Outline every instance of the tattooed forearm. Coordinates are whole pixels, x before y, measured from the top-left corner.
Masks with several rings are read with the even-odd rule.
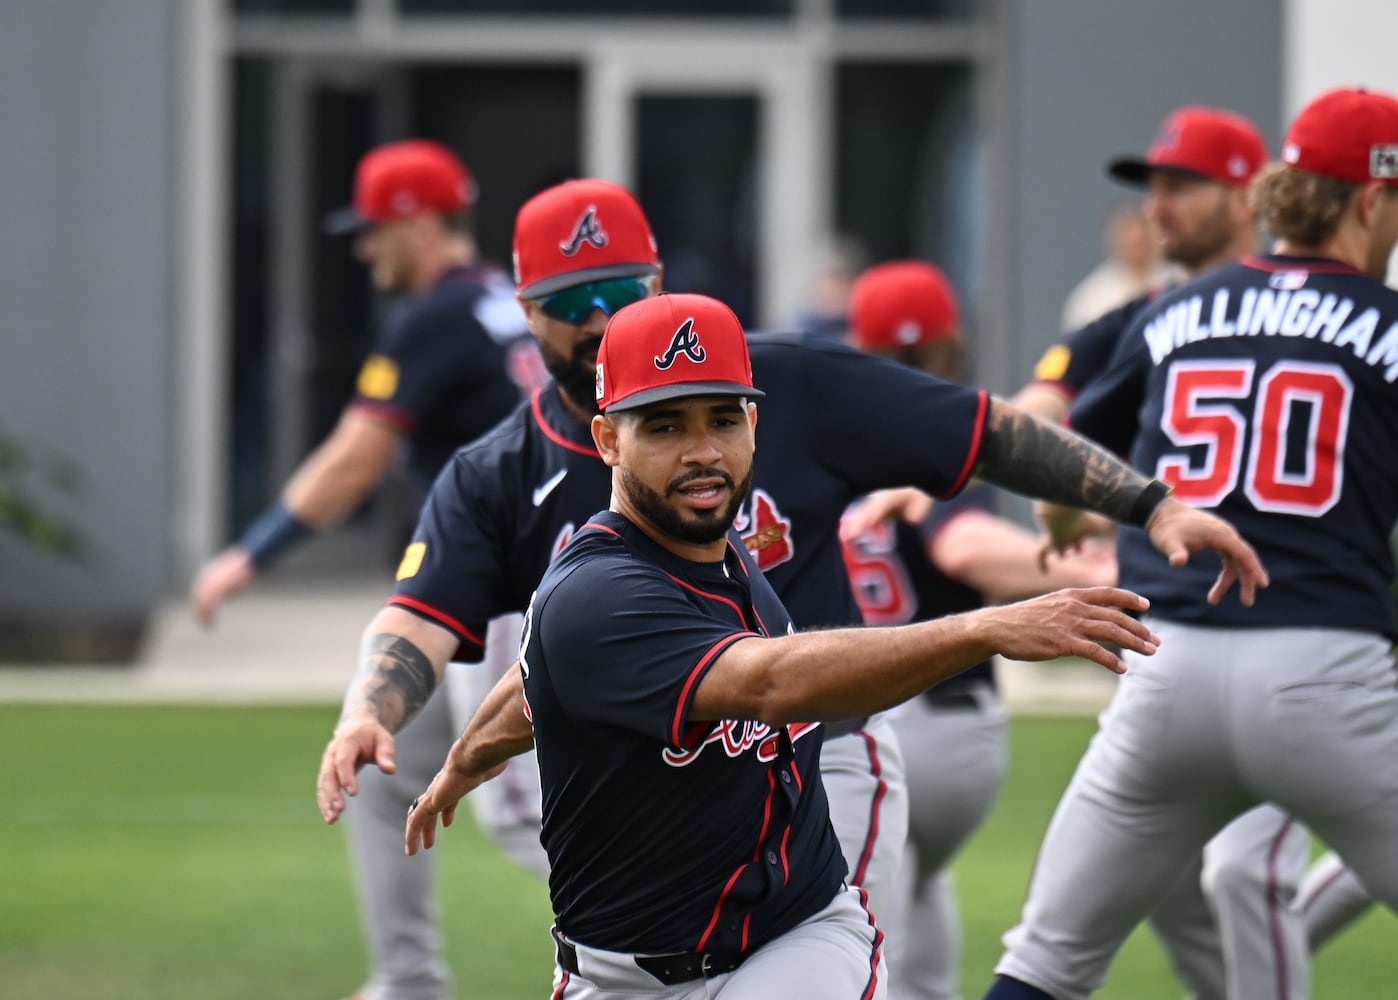
[[[997,399],[992,399],[977,472],[982,479],[1028,497],[1096,511],[1122,522],[1127,521],[1133,504],[1149,480],[1098,446],[1062,428],[1042,421]]]
[[[366,637],[360,656],[358,694],[387,729],[395,733],[419,712],[435,689],[436,673],[431,659],[409,640],[389,633],[380,633]]]

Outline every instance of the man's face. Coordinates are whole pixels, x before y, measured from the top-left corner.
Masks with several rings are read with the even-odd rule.
[[[751,489],[755,440],[756,406],[730,396],[700,396],[667,401],[630,413],[598,418],[616,429],[614,437],[603,436],[598,446],[608,464],[619,468],[621,501],[635,512],[673,539],[692,545],[706,545],[723,539]]]
[[[411,290],[413,253],[412,218],[373,224],[355,239],[354,248],[356,257],[369,268],[371,280],[375,288],[386,294]]]
[[[1149,177],[1145,212],[1153,225],[1162,256],[1167,260],[1191,270],[1197,270],[1221,257],[1228,249],[1236,234],[1238,222],[1235,190],[1229,186],[1197,176],[1164,170],[1153,170]]]
[[[573,402],[587,410],[593,409],[597,350],[610,315],[623,305],[656,294],[660,288],[657,276],[605,284],[618,286],[606,291],[608,302],[592,306],[580,320],[578,316],[562,319],[550,314],[547,300],[520,298],[530,330],[538,343],[542,359],[548,372]],[[625,287],[628,282],[636,286],[628,292]]]

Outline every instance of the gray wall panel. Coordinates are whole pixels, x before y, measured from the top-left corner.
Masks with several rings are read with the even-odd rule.
[[[39,493],[95,542],[93,565],[82,569],[40,554],[8,537],[0,542],[0,614],[10,617],[108,619],[142,613],[163,590],[168,453],[172,162],[172,0],[43,0],[0,0],[0,138],[0,215],[6,230],[0,245],[0,318],[5,360],[0,366],[0,424],[31,449],[68,458],[83,472],[84,492],[75,502],[39,488]]]
[[[1012,4],[1017,22],[1018,170],[1017,210],[1019,272],[1013,292],[1017,307],[1013,373],[987,373],[996,390],[1013,390],[1027,377],[1040,352],[1055,338],[1062,303],[1069,291],[1101,258],[1100,230],[1108,210],[1127,190],[1106,177],[1102,165],[1115,154],[1144,152],[1162,118],[1175,107],[1192,103],[1209,104],[1243,112],[1259,126],[1275,157],[1281,129],[1282,15],[1280,0],[1175,0],[1167,5],[1113,0],[1021,0]]]

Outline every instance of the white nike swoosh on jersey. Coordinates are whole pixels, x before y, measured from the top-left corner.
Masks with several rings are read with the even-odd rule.
[[[565,467],[544,483],[533,490],[532,497],[533,505],[538,508],[547,497],[565,478],[568,471]]]

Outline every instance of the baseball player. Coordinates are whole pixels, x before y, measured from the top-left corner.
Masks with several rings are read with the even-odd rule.
[[[1123,629],[1124,645],[1147,655],[1155,649],[1146,629],[1116,608],[1140,607],[1132,595],[1110,588],[1078,591],[896,630],[846,629],[792,635],[793,623],[732,524],[753,480],[757,390],[744,332],[730,309],[708,296],[662,295],[623,308],[609,322],[596,359],[598,414],[590,425],[599,455],[612,472],[611,507],[590,517],[546,572],[528,607],[520,659],[526,710],[532,723],[544,793],[543,842],[550,859],[557,962],[554,997],[886,997],[882,939],[862,889],[846,887],[847,865],[830,826],[812,721],[873,714],[962,669],[1002,642],[1038,655]],[[432,845],[438,813],[460,800],[446,769],[408,817],[408,850]],[[1075,605],[1064,624],[1037,627],[1047,606],[1066,609]],[[1089,640],[1089,654],[1110,667],[1115,658]]]
[[[1305,981],[1310,951],[1360,914],[1371,903],[1358,880],[1333,853],[1306,873],[1311,839],[1308,830],[1272,806],[1263,806],[1235,820],[1208,844],[1197,877],[1185,875],[1149,919],[1195,998],[1274,996],[1270,983]],[[1222,206],[1241,201],[1246,186],[1266,156],[1261,138],[1247,120],[1228,112],[1193,107],[1178,110],[1162,122],[1157,140],[1144,157],[1121,157],[1109,163],[1108,171],[1121,182],[1151,186],[1146,209],[1160,231],[1164,255],[1190,277],[1256,250],[1254,211]],[[1104,367],[1131,321],[1153,301],[1155,291],[1081,329],[1047,351],[1036,368],[1035,379],[1014,398],[1018,405],[1052,419],[1064,418],[1072,401]],[[1201,884],[1208,902],[1197,897],[1196,883]],[[1212,189],[1216,205],[1205,197]]]
[[[389,315],[359,373],[355,393],[331,434],[296,470],[277,501],[233,545],[201,568],[189,596],[198,616],[209,625],[219,606],[295,545],[355,510],[400,459],[414,510],[455,448],[487,431],[516,406],[540,364],[507,276],[480,261],[470,222],[477,188],[466,166],[450,150],[432,141],[411,140],[378,146],[362,157],[356,169],[353,206],[333,213],[325,222],[329,232],[355,234],[355,249],[378,291],[406,296]],[[449,994],[449,976],[436,935],[432,866],[408,865],[393,847],[408,798],[380,775],[368,776],[360,803],[349,821],[349,839],[371,966],[371,979],[359,994],[368,1000],[392,997],[439,1000]],[[444,699],[404,736],[400,765],[427,781],[440,763],[441,749],[454,732]],[[412,779],[395,783],[409,793],[418,786]]]
[[[1380,284],[1398,228],[1398,99],[1343,87],[1311,101],[1290,126],[1280,164],[1254,180],[1253,196],[1269,229],[1279,237],[1275,254],[1222,267],[1160,298],[1132,326],[1104,377],[1089,387],[1071,414],[1074,425],[1115,446],[1132,445],[1133,463],[1168,480],[1182,500],[1224,514],[1257,543],[1273,568],[1272,588],[1250,610],[1230,601],[1205,605],[1175,583],[1210,572],[1205,558],[1169,574],[1133,532],[1123,532],[1118,546],[1123,584],[1137,586],[1153,600],[1150,622],[1168,642],[1164,658],[1136,665],[1123,681],[1045,836],[1020,927],[1010,932],[990,997],[1080,997],[1100,986],[1115,949],[1213,833],[1253,803],[1270,800],[1309,824],[1346,859],[1379,899],[1398,903],[1398,871],[1391,848],[1398,826],[1398,775],[1371,765],[1398,750],[1398,693],[1392,684],[1394,622],[1386,591],[1394,571],[1386,540],[1398,513],[1398,478],[1393,429],[1398,412],[1398,295]],[[1305,997],[1309,985],[1282,976],[1268,995]]]
[[[324,755],[317,793],[325,819],[333,822],[344,807],[343,789],[356,790],[355,768],[368,760],[392,768],[392,734],[425,703],[447,659],[480,657],[483,623],[509,610],[522,610],[553,554],[608,494],[609,484],[586,424],[597,344],[608,312],[658,290],[659,261],[645,216],[628,192],[604,181],[574,181],[545,191],[521,208],[514,237],[520,299],[555,381],[486,438],[459,452],[437,482],[400,570],[396,594],[367,628],[359,675],[347,695],[344,716]],[[771,442],[742,520],[748,545],[803,626],[859,622],[859,613],[844,572],[836,531],[840,513],[853,498],[870,489],[912,481],[935,493],[953,492],[978,462],[989,475],[1031,494],[1053,495],[1129,517],[1141,488],[1139,477],[1082,441],[1027,419],[978,393],[872,358],[838,344],[805,345],[791,338],[767,337],[753,347],[754,363],[770,383],[799,387],[764,412],[762,440]],[[822,760],[835,800],[849,786],[849,809],[836,808],[836,829],[867,889],[885,856],[896,868],[905,834],[890,803],[902,782],[896,748],[885,721],[825,733]],[[797,399],[844,398],[856,391],[889,401],[885,410],[837,417],[829,408],[802,409]],[[1229,567],[1251,589],[1259,573],[1243,548]],[[381,694],[415,678],[416,687],[385,703]],[[918,428],[939,427],[938,439],[927,443]],[[1209,522],[1208,539],[1217,531],[1233,538],[1220,523]],[[1024,454],[1047,455],[1050,462],[1026,461]]]
[[[998,698],[992,663],[986,660],[897,707],[890,715],[904,756],[909,794],[909,837],[892,906],[878,914],[886,933],[891,995],[896,998],[959,998],[961,937],[949,862],[986,816],[1000,788],[1008,762],[1008,718]],[[994,491],[975,483],[953,499],[937,502],[919,525],[886,519],[845,542],[846,565],[867,624],[896,625],[932,619],[1069,586],[1110,586],[1117,572],[1111,551],[1053,561],[1047,573],[1039,567],[1039,540],[1020,526],[994,514]],[[893,261],[866,269],[853,284],[848,321],[852,341],[861,349],[946,378],[959,377],[962,342],[956,295],[942,271],[923,261]]]

